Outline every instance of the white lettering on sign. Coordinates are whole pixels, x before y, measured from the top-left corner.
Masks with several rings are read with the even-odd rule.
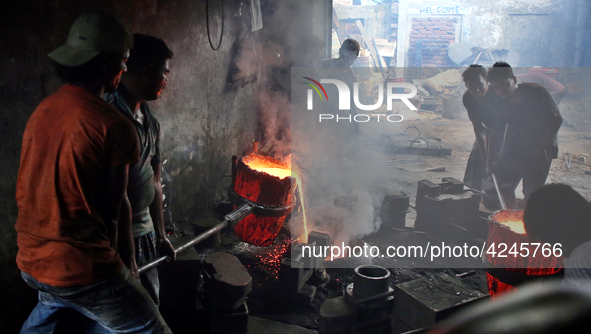
[[[429,7],[420,8],[419,13],[422,14],[461,14],[462,10],[461,6],[457,5],[455,6],[427,6]]]

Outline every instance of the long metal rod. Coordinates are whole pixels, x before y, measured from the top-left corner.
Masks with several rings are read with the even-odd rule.
[[[500,191],[496,178],[494,174],[492,174],[492,178],[500,203],[503,210],[507,210],[507,207]]]
[[[388,161],[375,163],[378,165],[393,165],[411,162],[418,162],[422,160],[419,158],[415,159],[403,159]]]
[[[227,226],[228,226],[229,220],[225,220],[203,233],[192,239],[187,243],[181,246],[175,250],[175,255],[180,253],[207,239],[215,233],[220,231]],[[153,261],[139,268],[139,272],[140,274],[165,262],[171,258],[168,256],[161,256]]]
[[[214,234],[220,231],[227,226],[230,222],[237,223],[244,218],[253,212],[254,207],[247,203],[244,203],[235,210],[229,213],[225,216],[223,221],[206,231],[200,234],[175,250],[175,254],[178,254],[184,251],[205,240]],[[145,271],[155,267],[165,262],[171,258],[168,256],[162,256],[139,268],[139,272],[140,274]]]
[[[570,159],[570,162],[573,163],[579,164],[581,165],[590,166],[591,168],[591,164],[589,164],[575,160]]]

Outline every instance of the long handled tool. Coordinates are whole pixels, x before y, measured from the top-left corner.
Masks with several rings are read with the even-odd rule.
[[[178,254],[203,241],[228,226],[229,223],[236,223],[252,213],[255,207],[248,203],[244,203],[239,207],[225,216],[223,221],[206,231],[200,234],[183,245],[175,249],[175,254]],[[140,274],[165,262],[171,258],[168,256],[162,256],[139,268],[139,272]]]
[[[492,178],[494,186],[498,196],[499,201],[503,210],[507,210],[507,207],[500,191],[496,178],[494,174],[492,174]]]
[[[249,215],[253,213],[260,216],[275,217],[279,217],[284,216],[291,212],[295,206],[295,204],[276,206],[270,206],[256,203],[241,196],[232,189],[228,192],[231,201],[239,207],[225,216],[223,221],[206,231],[200,234],[175,250],[175,254],[178,254],[205,240],[214,234],[223,229],[231,224],[233,226]],[[139,273],[155,267],[165,262],[171,258],[168,256],[162,256],[139,268]]]
[[[240,195],[234,191],[234,187],[237,173],[236,167],[237,157],[233,155],[232,160],[232,186],[228,192],[228,196],[232,203],[238,207],[235,210],[225,215],[223,221],[192,239],[175,250],[175,255],[180,253],[203,241],[231,224],[234,226],[243,219],[251,214],[255,214],[259,216],[272,217],[281,217],[290,213],[295,207],[295,203],[291,203],[286,205],[282,205],[274,206],[256,203]],[[169,260],[170,256],[162,256],[139,268],[140,273],[155,267]],[[255,145],[255,152],[258,146]]]

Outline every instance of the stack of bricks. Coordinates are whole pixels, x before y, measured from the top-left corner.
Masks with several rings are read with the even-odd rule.
[[[409,38],[409,67],[447,67],[456,65],[447,57],[447,52],[450,44],[455,42],[455,33],[458,28],[458,19],[454,17],[426,17],[422,18],[412,18],[412,28]],[[422,53],[422,63],[418,64],[416,60],[418,42],[423,42]]]

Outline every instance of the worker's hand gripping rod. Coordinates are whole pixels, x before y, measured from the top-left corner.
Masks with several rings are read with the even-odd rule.
[[[175,254],[178,254],[184,251],[205,240],[214,234],[220,231],[231,223],[235,224],[252,213],[254,208],[253,206],[248,203],[243,203],[240,207],[226,215],[223,221],[192,239],[190,241],[175,249]],[[139,268],[139,272],[140,274],[163,263],[171,258],[168,256],[162,256]]]

